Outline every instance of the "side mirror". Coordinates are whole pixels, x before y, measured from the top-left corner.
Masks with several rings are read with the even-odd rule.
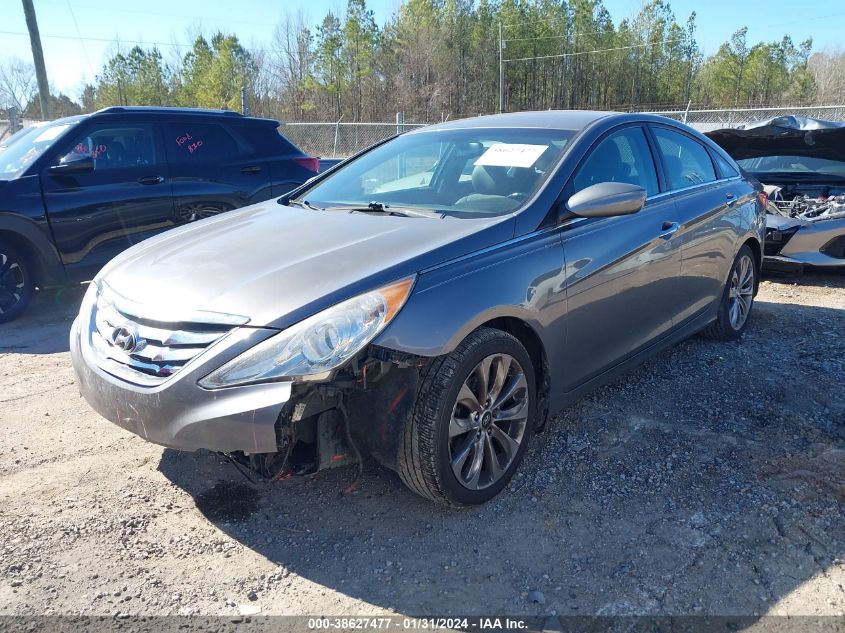
[[[639,186],[626,183],[605,182],[590,186],[574,194],[566,203],[566,210],[580,217],[606,217],[633,214],[642,209],[647,196],[646,190]]]
[[[58,175],[68,175],[93,172],[95,168],[95,161],[90,155],[84,154],[75,154],[71,153],[62,157],[57,165],[54,165],[49,168],[50,173]]]

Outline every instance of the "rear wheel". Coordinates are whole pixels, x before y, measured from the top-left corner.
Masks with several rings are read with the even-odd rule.
[[[719,306],[716,320],[702,332],[707,337],[719,340],[736,340],[741,336],[747,326],[753,303],[757,280],[757,271],[752,250],[745,244],[739,251],[732,268]]]
[[[522,461],[534,424],[536,396],[533,366],[526,350],[516,338],[498,330],[482,328],[472,333],[452,353],[433,362],[421,382],[412,418],[406,427],[399,459],[401,478],[412,490],[433,500],[455,506],[480,504],[490,500],[504,488]]]
[[[26,308],[34,293],[34,284],[27,264],[21,253],[9,243],[0,241],[0,322],[8,322],[19,316]]]

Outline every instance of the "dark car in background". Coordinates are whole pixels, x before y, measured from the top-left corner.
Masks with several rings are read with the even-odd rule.
[[[805,266],[845,267],[845,123],[790,116],[783,116],[742,126],[737,129],[722,129],[706,134],[733,157],[745,171],[762,183],[768,197],[765,260],[768,267],[795,271]]]
[[[128,247],[162,231],[237,208],[279,196],[303,184],[318,172],[318,160],[304,153],[278,132],[278,121],[247,117],[228,111],[142,107],[110,107],[92,114],[65,118],[23,130],[0,146],[0,322],[10,320],[23,312],[35,289],[88,280],[110,259]]]
[[[71,331],[70,348],[82,395],[102,416],[150,441],[182,450],[217,450],[270,479],[311,472],[369,454],[396,471],[414,492],[452,506],[483,503],[502,490],[519,465],[533,432],[553,413],[652,354],[701,330],[716,339],[737,340],[746,328],[758,284],[764,225],[763,196],[729,157],[711,141],[679,123],[649,115],[570,111],[519,113],[453,121],[409,132],[365,151],[274,202],[266,202],[177,229],[132,247],[106,265],[89,287]]]

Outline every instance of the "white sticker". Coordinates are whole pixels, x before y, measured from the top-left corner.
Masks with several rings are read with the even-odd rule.
[[[528,168],[532,166],[548,147],[548,145],[516,144],[497,143],[488,148],[476,161],[475,165]]]
[[[70,127],[70,125],[55,125],[47,128],[32,141],[35,143],[54,140],[62,133]]]

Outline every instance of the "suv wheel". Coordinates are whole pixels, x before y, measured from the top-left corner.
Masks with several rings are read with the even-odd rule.
[[[752,250],[745,244],[740,250],[735,260],[718,309],[716,320],[703,331],[704,336],[718,340],[729,341],[739,339],[747,326],[756,290],[757,278],[757,271]]]
[[[516,338],[499,330],[482,328],[473,332],[451,353],[432,362],[422,379],[411,419],[405,428],[399,459],[401,479],[415,492],[436,501],[456,506],[481,504],[491,499],[505,487],[522,460],[533,429],[536,406],[535,377],[531,360],[526,350]]]
[[[17,249],[8,243],[0,241],[0,322],[5,322],[13,320],[23,312],[32,298],[34,291],[34,284],[25,259]]]

